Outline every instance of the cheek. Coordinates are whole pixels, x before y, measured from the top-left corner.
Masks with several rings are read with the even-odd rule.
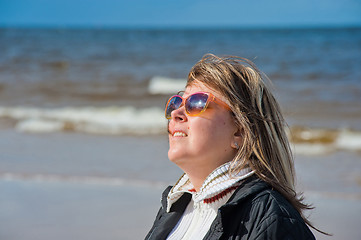
[[[210,140],[213,138],[213,137],[211,133],[207,127],[203,125],[200,125],[202,126],[191,128],[190,129],[191,134],[192,132],[191,139],[192,140],[191,145],[195,148],[200,148],[202,149],[209,145]]]
[[[194,134],[192,139],[193,141],[193,145],[203,149],[214,150],[222,148],[225,148],[230,145],[231,133],[230,129],[226,120],[220,119],[221,120],[205,122],[192,126],[191,130]]]

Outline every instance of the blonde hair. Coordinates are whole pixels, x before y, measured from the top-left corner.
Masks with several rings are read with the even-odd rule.
[[[228,101],[236,123],[242,135],[243,140],[237,153],[232,162],[230,170],[230,174],[236,173],[245,166],[249,166],[259,178],[266,182],[283,195],[296,209],[301,215],[308,225],[314,228],[304,215],[303,210],[312,208],[310,205],[304,204],[302,195],[297,194],[295,190],[295,174],[293,158],[285,131],[285,122],[281,112],[280,107],[273,95],[265,84],[264,80],[268,80],[267,76],[260,72],[252,62],[244,58],[236,57],[232,56],[228,57],[218,57],[211,54],[207,54],[197,63],[193,67],[190,71],[188,77],[187,86],[198,81],[219,92]]]

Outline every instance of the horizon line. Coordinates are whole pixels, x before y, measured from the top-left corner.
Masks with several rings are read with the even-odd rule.
[[[115,30],[117,29],[122,30],[132,30],[130,29],[139,30],[197,30],[201,29],[208,30],[253,30],[251,29],[260,30],[281,30],[294,29],[298,30],[307,29],[354,29],[361,28],[361,23],[335,24],[267,24],[230,25],[162,25],[120,25],[98,24],[30,24],[8,24],[0,23],[0,29],[70,29],[91,29],[100,30],[104,29]]]

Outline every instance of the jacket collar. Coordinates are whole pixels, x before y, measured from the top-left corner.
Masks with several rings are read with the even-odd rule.
[[[255,175],[253,175],[241,181],[238,188],[226,204],[219,208],[219,212],[211,228],[214,231],[211,231],[214,239],[220,239],[223,233],[223,220],[227,218],[227,213],[233,213],[232,208],[236,206],[252,196],[256,194],[269,187],[269,185],[261,180]],[[171,207],[170,212],[166,213],[165,211],[167,207],[167,197],[172,187],[173,186],[169,186],[163,193],[162,198],[162,211],[165,216],[158,220],[161,222],[157,226],[153,231],[148,239],[165,239],[177,223],[183,214],[186,207],[190,201],[192,197],[192,195],[188,193],[183,194]],[[209,234],[210,232],[206,233]]]
[[[242,183],[229,200],[225,205],[220,208],[222,208],[231,207],[236,205],[243,201],[251,196],[255,195],[260,192],[267,188],[269,188],[269,186],[267,183],[260,179],[256,176],[251,176],[250,178],[246,179]]]
[[[226,208],[232,207],[243,201],[249,197],[254,195],[269,187],[269,185],[265,182],[260,179],[255,175],[254,175],[245,179],[240,182],[241,183],[239,187],[238,187],[232,197],[230,198],[226,204],[221,207],[221,209]],[[172,186],[168,186],[165,190],[162,195],[162,199],[161,201],[163,209],[167,209],[167,205],[168,203],[167,198],[172,188]],[[191,199],[191,194],[183,194],[188,196],[186,197],[180,197],[178,201],[187,201],[187,202],[183,204],[186,204],[186,206]],[[171,212],[173,208],[174,207],[172,207]]]
[[[224,226],[226,226],[230,223],[226,220],[232,219],[229,215],[234,213],[233,207],[234,208],[238,206],[242,206],[246,201],[264,190],[271,187],[268,184],[260,179],[255,175],[249,178],[245,179],[242,183],[234,193],[227,203],[220,207],[217,215],[212,225],[210,230],[206,236],[210,235],[215,239],[221,239],[224,232]]]

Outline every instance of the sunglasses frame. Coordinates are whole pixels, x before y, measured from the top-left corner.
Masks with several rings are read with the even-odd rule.
[[[197,92],[190,95],[185,98],[179,95],[175,95],[171,96],[167,102],[165,109],[165,115],[166,119],[171,119],[171,113],[175,110],[179,109],[180,107],[185,106],[186,101],[192,96],[196,94],[206,94],[208,97],[204,107],[203,108],[199,113],[193,114],[189,113],[187,109],[185,107],[185,112],[186,112],[188,116],[197,116],[204,112],[207,108],[210,102],[213,102],[228,110],[232,110],[231,109],[228,104],[227,104],[221,100],[217,99],[212,93],[206,92]],[[180,106],[172,111],[170,114],[170,117],[167,117],[167,112],[168,106],[170,102],[174,97],[178,97],[182,99],[182,102]]]

